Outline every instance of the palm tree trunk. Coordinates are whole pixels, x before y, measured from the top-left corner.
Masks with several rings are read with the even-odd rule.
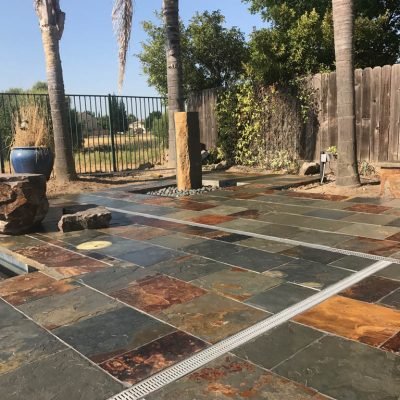
[[[75,165],[73,155],[71,138],[68,131],[67,116],[67,106],[65,94],[62,67],[59,48],[59,42],[62,36],[64,24],[65,15],[61,10],[59,4],[59,0],[35,0],[35,6],[39,20],[46,63],[46,69],[52,121],[54,134],[55,156],[55,163],[54,167],[56,179],[61,182],[68,182],[76,179]]]
[[[357,166],[356,135],[355,110],[354,72],[353,57],[354,19],[353,0],[332,0],[333,10],[334,32],[336,63],[337,96],[338,138],[338,163],[336,184],[339,186],[353,186],[361,184]]]
[[[174,116],[175,112],[184,111],[183,78],[181,58],[180,45],[179,16],[179,0],[163,0],[163,13],[166,32],[166,46],[167,68],[168,100],[169,124],[169,166],[173,168],[176,166],[176,148],[175,125]]]

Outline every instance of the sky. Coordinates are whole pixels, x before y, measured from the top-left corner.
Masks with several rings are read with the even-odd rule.
[[[113,0],[60,0],[61,7],[66,14],[66,22],[64,34],[61,43],[61,56],[63,67],[65,89],[68,94],[105,94],[118,92],[118,65],[117,56],[118,50],[111,23],[111,13]],[[0,16],[0,92],[13,87],[28,89],[37,81],[46,79],[43,51],[37,17],[34,11],[32,0],[16,0],[4,2]],[[141,28],[141,21],[154,19],[154,11],[161,8],[162,0],[135,0],[134,23],[124,86],[121,94],[140,96],[156,96],[157,92],[148,85],[139,61],[134,55],[140,53],[141,43],[147,39]],[[238,0],[180,0],[180,14],[185,23],[198,11],[220,9],[226,18],[226,26],[236,26],[249,35],[255,26],[260,27],[263,23],[258,15],[252,15],[247,11],[248,5]]]

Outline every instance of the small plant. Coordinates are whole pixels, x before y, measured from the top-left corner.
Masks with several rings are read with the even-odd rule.
[[[336,146],[330,146],[326,151],[326,152],[331,154],[336,157],[337,157],[338,153],[337,148]]]
[[[281,151],[277,151],[267,162],[267,166],[269,166],[272,170],[276,171],[287,170],[288,173],[297,173],[299,169],[299,165],[298,165],[297,161],[292,158],[287,150],[283,150]]]
[[[47,119],[39,105],[35,104],[27,104],[21,106],[18,111],[13,114],[13,125],[14,131],[12,143],[12,147],[42,147],[53,148],[53,140]]]
[[[359,162],[358,165],[359,174],[363,176],[369,176],[374,175],[376,174],[376,170],[374,166],[366,161],[365,160]]]

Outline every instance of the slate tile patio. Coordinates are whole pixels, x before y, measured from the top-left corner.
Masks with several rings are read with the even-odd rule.
[[[123,210],[114,213],[110,229],[59,234],[54,227],[58,210],[53,210],[42,231],[32,236],[0,237],[0,246],[29,258],[39,271],[20,277],[4,277],[0,284],[0,384],[5,399],[37,398],[42,399],[106,399],[133,384],[309,297],[375,262],[371,259],[284,243],[280,237],[384,256],[400,257],[399,201],[364,199],[274,190],[272,186],[296,181],[296,177],[273,177],[254,178],[250,185],[194,196],[189,199],[156,198],[131,192],[135,187],[118,188],[93,195],[69,196],[69,201],[101,204]],[[400,269],[398,263],[392,265],[278,327],[245,344],[193,373],[151,395],[146,399],[227,399],[355,399],[378,400],[397,399],[399,393],[400,349]],[[124,210],[147,213],[154,217],[124,214]],[[276,240],[251,237],[253,233],[274,236]],[[210,226],[202,228],[190,225],[192,219]],[[181,223],[162,220],[158,216],[176,217]],[[239,233],[224,232],[224,228],[237,229]],[[59,337],[75,350],[67,349]],[[63,207],[59,199],[53,207]],[[28,321],[20,311],[33,319]]]

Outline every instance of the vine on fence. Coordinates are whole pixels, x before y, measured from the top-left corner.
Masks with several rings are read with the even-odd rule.
[[[293,95],[291,90],[279,88],[275,86],[264,87],[255,83],[249,78],[232,88],[219,94],[216,108],[219,131],[218,145],[219,151],[229,163],[251,166],[259,166],[271,169],[284,169],[296,172],[299,147],[299,138],[309,115],[311,95],[306,89],[296,90],[297,98]],[[299,82],[297,87],[301,87]]]

